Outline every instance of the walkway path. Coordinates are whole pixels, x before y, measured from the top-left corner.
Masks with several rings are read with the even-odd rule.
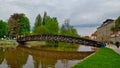
[[[120,47],[118,48],[114,45],[110,44],[105,47],[107,47],[113,49],[116,53],[120,54]]]

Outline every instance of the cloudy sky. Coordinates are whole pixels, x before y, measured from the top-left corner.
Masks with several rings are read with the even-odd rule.
[[[85,35],[89,35],[95,31],[97,27],[101,25],[103,21],[105,21],[107,19],[116,19],[119,15],[120,17],[120,0],[0,0],[0,19],[7,21],[12,14],[15,13],[22,13],[26,14],[26,15],[30,20],[31,26],[33,27],[34,22],[37,15],[40,14],[43,16],[44,11],[46,11],[49,16],[53,17],[57,17],[58,21],[59,21],[59,25],[63,24],[65,19],[69,19],[71,25],[75,26],[75,27],[80,35],[85,36]]]

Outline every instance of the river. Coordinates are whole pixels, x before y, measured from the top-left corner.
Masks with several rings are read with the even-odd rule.
[[[92,51],[91,53],[91,47],[87,46],[83,46],[81,45],[79,46],[77,51],[60,51],[50,50],[38,49],[34,48],[24,47],[19,46],[14,48],[2,48],[1,46],[0,51],[0,68],[69,68],[79,62],[86,57],[93,53]]]

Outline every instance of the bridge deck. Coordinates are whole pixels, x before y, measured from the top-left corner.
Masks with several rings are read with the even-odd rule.
[[[100,47],[100,42],[95,41],[91,40],[78,37],[67,36],[61,35],[49,35],[43,34],[41,35],[34,35],[22,37],[20,37],[16,40],[18,41],[16,42],[23,43],[27,41],[35,41],[39,40],[48,41],[54,41],[65,42],[70,43],[81,44],[89,46]]]

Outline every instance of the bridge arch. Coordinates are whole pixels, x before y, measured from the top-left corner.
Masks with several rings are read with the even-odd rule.
[[[67,36],[61,35],[53,35],[45,34],[41,34],[39,35],[34,35],[22,37],[17,38],[17,42],[19,43],[23,43],[29,41],[38,41],[36,40],[41,41],[56,41],[63,42],[72,43],[85,45],[89,46],[100,47],[100,42],[95,41],[91,40],[78,37]]]

